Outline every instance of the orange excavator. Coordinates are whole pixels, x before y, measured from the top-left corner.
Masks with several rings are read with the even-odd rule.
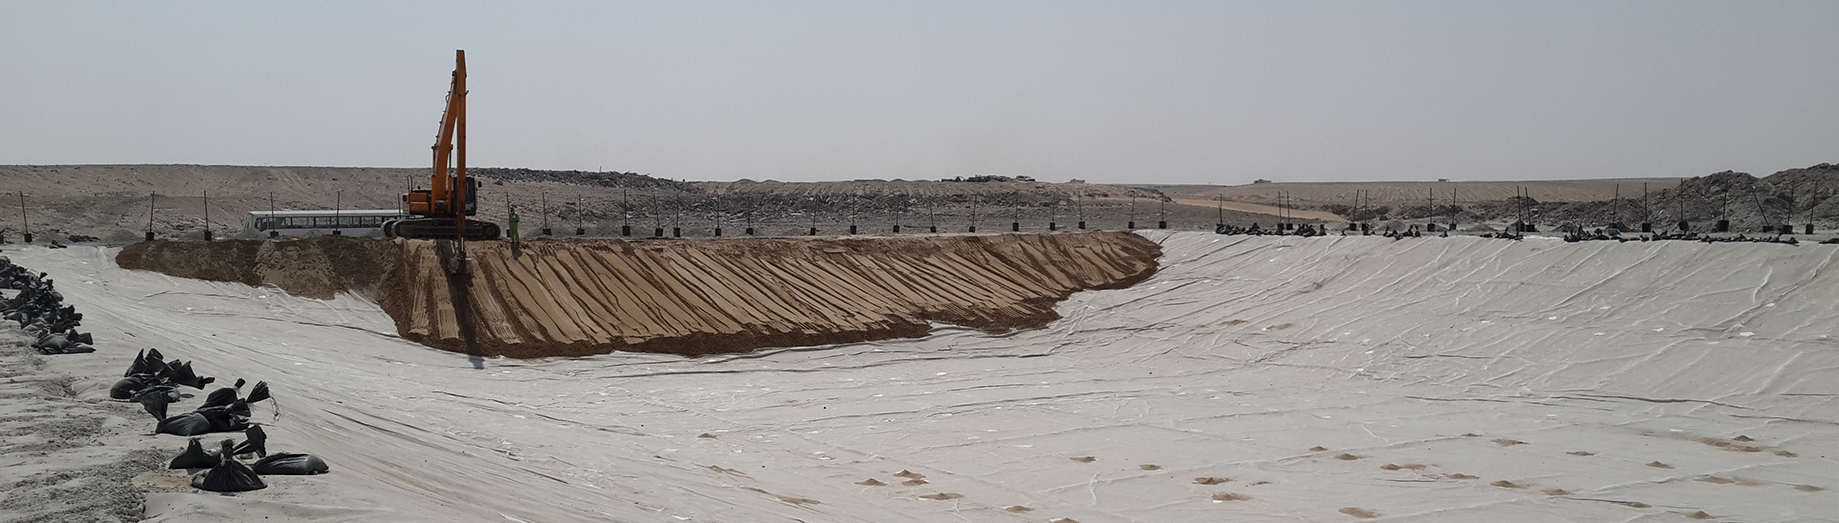
[[[463,49],[456,52],[456,67],[436,143],[433,147],[433,169],[430,189],[409,191],[401,197],[410,218],[388,221],[383,226],[384,236],[420,239],[457,239],[461,241],[460,258],[464,258],[463,241],[497,240],[501,234],[499,226],[489,222],[467,219],[477,212],[477,190],[482,184],[467,176],[465,124],[466,73]],[[449,169],[450,159],[454,167]]]

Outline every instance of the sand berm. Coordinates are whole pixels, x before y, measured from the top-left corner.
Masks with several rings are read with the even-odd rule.
[[[374,301],[393,318],[400,335],[418,343],[467,354],[524,358],[638,351],[694,355],[923,336],[938,322],[998,333],[1043,326],[1059,317],[1053,306],[1078,290],[1125,288],[1153,276],[1161,250],[1156,243],[1126,232],[1079,233],[654,240],[575,239],[527,241],[515,256],[508,242],[476,242],[467,247],[477,266],[470,282],[449,280],[442,269],[441,241],[323,237],[303,240],[138,243],[120,250],[115,262],[124,269],[153,271],[179,277],[278,287],[294,295],[324,299],[348,292]]]

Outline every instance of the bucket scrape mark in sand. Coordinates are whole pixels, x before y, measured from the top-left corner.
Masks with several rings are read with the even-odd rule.
[[[1711,515],[1701,510],[1702,511],[1697,511],[1687,515],[1686,517],[1691,519],[1700,520],[1713,519],[1717,517],[1712,515]]]
[[[1489,484],[1496,487],[1518,489],[1527,487],[1527,485],[1517,483],[1505,480],[1499,480]]]
[[[1570,492],[1564,489],[1558,488],[1544,489],[1543,493],[1549,496],[1563,496],[1571,494]]]
[[[1084,456],[1082,457],[1076,457],[1070,458],[1070,460],[1081,463],[1091,463],[1097,460],[1096,458],[1091,456]]]
[[[1805,492],[1817,492],[1825,490],[1824,488],[1812,485],[1797,485],[1794,489]]]
[[[821,502],[811,499],[773,494],[762,489],[751,487],[741,487],[746,490],[773,497],[782,502],[794,505],[798,505],[821,504]]]
[[[1232,478],[1214,477],[1198,477],[1194,479],[1194,483],[1202,485],[1214,485],[1221,484],[1232,481]]]
[[[1735,480],[1714,476],[1707,476],[1702,478],[1698,478],[1697,481],[1718,484],[1730,484],[1735,483]]]
[[[1444,476],[1447,478],[1461,480],[1474,480],[1481,478],[1478,476],[1461,473],[1455,473]]]
[[[1216,493],[1211,496],[1211,499],[1216,502],[1243,501],[1253,499],[1249,496],[1236,493],[1220,492],[1222,493]]]
[[[878,480],[874,478],[869,478],[854,484],[866,486],[886,486],[887,484]]]
[[[1354,455],[1345,453],[1335,456],[1335,460],[1336,459],[1345,461],[1358,460],[1363,458],[1363,456]]]
[[[1380,517],[1379,513],[1374,511],[1353,507],[1346,507],[1339,510],[1341,513],[1358,518],[1365,519],[1370,519]]]
[[[1421,471],[1426,469],[1427,465],[1413,463],[1401,465],[1389,463],[1380,467],[1381,469],[1390,471],[1407,470]]]
[[[1224,325],[1231,326],[1235,326],[1244,324],[1249,322],[1245,321],[1247,320],[1234,319],[1224,322]]]
[[[914,479],[922,479],[927,476],[904,469],[899,472],[894,474],[892,476]]]
[[[1162,468],[1158,465],[1152,464],[1143,464],[1139,466],[1140,470],[1151,471],[1159,470]]]
[[[1574,456],[1594,456],[1595,454],[1594,452],[1582,451],[1571,451],[1566,453]]]
[[[961,494],[946,492],[945,493],[941,493],[919,496],[920,498],[941,501],[964,498]]]
[[[1283,323],[1275,325],[1266,328],[1266,330],[1283,330],[1288,329],[1294,326],[1294,323]]]
[[[1005,511],[1013,513],[1023,513],[1028,512],[1033,510],[1032,508],[1024,506],[1018,505],[1014,505],[1005,507]]]
[[[924,485],[929,483],[926,479],[916,479],[918,478],[905,481],[901,483],[904,486],[915,486]]]
[[[1656,468],[1666,469],[1670,469],[1674,468],[1673,466],[1662,462],[1656,461],[1652,461],[1648,463],[1647,462],[1646,466]]]
[[[1504,447],[1527,444],[1527,443],[1523,441],[1501,438],[1503,439],[1495,439],[1491,441],[1500,446]]]

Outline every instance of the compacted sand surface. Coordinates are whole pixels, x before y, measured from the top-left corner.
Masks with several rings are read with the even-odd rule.
[[[1832,517],[1839,472],[1830,450],[1839,446],[1839,356],[1833,246],[1437,239],[1224,237],[1205,233],[1145,234],[1163,249],[1156,275],[1129,288],[1072,293],[1043,327],[1000,333],[939,324],[927,337],[694,357],[626,352],[571,358],[474,358],[406,341],[381,306],[348,293],[324,300],[291,296],[277,287],[195,280],[117,268],[108,248],[8,250],[15,262],[50,273],[96,333],[98,354],[46,358],[49,371],[67,373],[78,399],[93,400],[141,348],[156,347],[222,379],[267,379],[282,411],[256,406],[274,449],[318,453],[332,465],[328,476],[276,478],[267,490],[222,497],[171,486],[175,473],[148,474],[147,515],[158,521],[1350,521],[1375,518],[1421,521],[1808,521]],[[138,436],[176,454],[183,438]]]

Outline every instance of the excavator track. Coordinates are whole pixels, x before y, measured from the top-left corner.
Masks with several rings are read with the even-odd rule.
[[[389,221],[382,226],[385,237],[444,240],[457,238],[459,234],[456,218],[417,218]],[[468,219],[466,223],[465,238],[468,241],[500,240],[500,227],[494,223]]]

